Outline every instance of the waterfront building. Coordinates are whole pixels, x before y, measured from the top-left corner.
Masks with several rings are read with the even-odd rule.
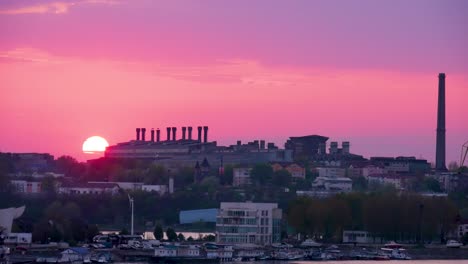
[[[285,170],[289,172],[291,175],[293,180],[294,179],[305,179],[306,173],[305,168],[296,163],[273,163],[272,165],[273,171]]]
[[[384,173],[382,174],[371,174],[366,177],[369,183],[373,183],[386,184],[394,186],[395,188],[399,190],[403,190],[405,188],[408,177],[407,175],[399,174],[390,174]]]
[[[155,248],[154,256],[157,257],[176,257],[177,255],[177,247],[173,245],[163,245]]]
[[[344,230],[342,234],[342,242],[345,243],[360,243],[364,244],[373,243],[374,239],[372,235],[368,232],[359,230],[360,231],[354,230]]]
[[[240,203],[222,202],[217,216],[216,233],[216,240],[218,243],[235,244],[250,244],[269,245],[280,242],[280,225],[282,217],[282,211],[276,203],[251,203],[253,202]]]

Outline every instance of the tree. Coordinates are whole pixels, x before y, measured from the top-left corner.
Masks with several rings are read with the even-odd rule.
[[[129,231],[124,227],[119,233],[121,235],[129,235]]]
[[[56,181],[54,177],[52,176],[45,176],[41,181],[41,186],[42,192],[46,193],[47,194],[55,194],[56,192]]]
[[[267,183],[272,177],[273,175],[273,171],[272,167],[268,164],[261,163],[263,164],[256,164],[253,168],[251,172],[251,177],[252,181],[258,185],[263,185]]]
[[[272,179],[272,183],[277,186],[281,187],[285,187],[290,185],[292,178],[290,172],[284,169],[282,169],[273,173]]]
[[[220,184],[223,185],[232,185],[233,181],[233,166],[231,165],[228,165],[224,166],[224,174],[220,175]]]
[[[164,236],[163,229],[161,225],[157,224],[155,227],[154,231],[153,232],[155,239],[156,239],[160,241],[162,240]]]
[[[168,241],[176,241],[178,237],[175,231],[171,228],[167,228],[166,230],[166,234]]]
[[[179,233],[177,237],[177,240],[180,241],[185,241],[185,238],[183,234],[181,233]]]
[[[360,177],[356,177],[352,178],[352,189],[355,191],[366,191],[368,187],[368,181],[362,176],[358,176]]]

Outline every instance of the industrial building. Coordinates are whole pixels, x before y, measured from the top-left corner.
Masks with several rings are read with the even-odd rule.
[[[229,202],[222,202],[217,216],[216,233],[216,242],[226,244],[248,244],[269,245],[280,242],[280,227],[282,216],[282,211],[276,203],[257,203],[247,202],[243,203]]]
[[[139,158],[152,159],[156,162],[168,166],[194,166],[197,162],[201,162],[206,159],[212,167],[220,167],[226,164],[250,164],[274,162],[292,162],[292,151],[288,150],[280,149],[272,143],[267,143],[262,140],[256,140],[243,145],[239,140],[236,145],[226,146],[218,146],[216,141],[208,141],[208,126],[197,126],[197,133],[198,135],[196,139],[192,136],[193,127],[181,127],[182,135],[178,139],[176,127],[166,127],[166,140],[161,140],[161,129],[151,129],[150,139],[147,141],[145,128],[136,128],[136,139],[108,147],[105,152],[105,157],[110,158]]]

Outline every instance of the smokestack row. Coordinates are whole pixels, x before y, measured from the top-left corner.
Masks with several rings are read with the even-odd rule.
[[[207,143],[208,141],[208,126],[198,126],[198,137],[197,141]],[[177,127],[166,127],[166,131],[167,137],[166,141],[177,141]],[[182,127],[182,140],[193,140],[192,134],[193,128],[191,127]],[[146,132],[146,128],[136,128],[136,141],[145,141]],[[161,132],[159,128],[156,131],[156,142],[160,142],[160,138]],[[154,127],[151,131],[151,142],[155,142],[155,132]],[[202,130],[203,132],[203,139],[202,136]]]

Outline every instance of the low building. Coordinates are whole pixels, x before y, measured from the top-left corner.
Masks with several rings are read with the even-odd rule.
[[[468,234],[468,222],[467,220],[460,222],[457,228],[457,238],[460,239],[467,234]]]
[[[228,203],[222,202],[217,216],[216,233],[216,240],[218,243],[235,244],[250,244],[269,245],[280,242],[280,225],[282,217],[282,211],[276,203],[254,203],[250,202],[242,203]]]
[[[41,193],[42,191],[42,186],[41,182],[35,181],[15,180],[11,180],[11,184],[12,184],[16,192],[30,194]]]
[[[199,247],[195,245],[182,245],[178,247],[177,248],[177,256],[180,257],[196,258],[201,256],[201,252]]]
[[[319,177],[336,178],[345,177],[346,175],[346,170],[345,168],[335,167],[318,167],[317,169],[319,176]]]
[[[156,257],[176,257],[177,255],[177,247],[172,245],[164,245],[155,248],[154,255]]]
[[[331,191],[350,192],[352,189],[352,181],[350,178],[342,177],[322,177],[318,176],[314,181],[312,185],[312,187],[329,191]]]
[[[4,243],[8,245],[28,245],[32,243],[32,233],[8,233],[5,238]]]
[[[102,194],[104,193],[115,194],[119,191],[119,187],[117,184],[111,183],[75,183],[73,184],[67,183],[62,185],[59,189],[59,193],[64,194]]]
[[[344,230],[342,236],[342,242],[345,243],[358,243],[365,244],[372,243],[374,239],[373,238],[368,231],[356,231]]]
[[[205,249],[206,258],[211,259],[219,259],[228,260],[232,259],[234,250],[232,245],[207,245],[206,244]]]
[[[406,185],[406,181],[407,177],[405,175],[397,174],[389,174],[383,173],[385,174],[372,174],[367,176],[366,179],[368,180],[369,184],[374,183],[382,184],[386,184],[394,186],[395,188],[399,190],[403,190],[404,189]]]
[[[124,190],[129,191],[142,190],[144,183],[142,182],[110,182],[96,181],[92,181],[87,183],[94,184],[117,184],[119,188]]]
[[[244,167],[240,167],[242,168],[234,168],[233,171],[233,186],[237,187],[250,185],[252,183],[251,179],[251,175],[250,175],[252,168]]]

